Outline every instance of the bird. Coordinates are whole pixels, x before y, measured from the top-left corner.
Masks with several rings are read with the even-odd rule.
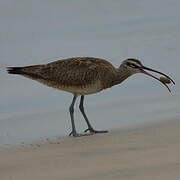
[[[107,133],[107,130],[95,130],[91,124],[84,110],[84,96],[96,93],[121,83],[129,77],[133,75],[138,73],[142,73],[149,76],[154,78],[159,81],[168,88],[171,93],[171,91],[167,84],[145,70],[151,71],[162,75],[174,84],[176,83],[167,75],[159,71],[144,66],[140,60],[134,58],[130,58],[123,60],[119,67],[113,66],[111,62],[107,60],[99,58],[91,57],[73,57],[59,60],[45,64],[41,64],[21,67],[7,67],[7,72],[10,74],[14,74],[21,75],[25,77],[30,79],[35,80],[45,85],[61,90],[68,92],[73,94],[73,98],[69,108],[72,130],[69,135],[74,137],[78,137],[83,136],[89,134],[103,133]],[[88,128],[84,132],[86,133],[78,133],[75,126],[74,117],[74,107],[76,100],[80,95],[80,101],[79,108],[84,118]]]

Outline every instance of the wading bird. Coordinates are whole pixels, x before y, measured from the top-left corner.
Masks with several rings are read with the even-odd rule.
[[[118,68],[114,67],[111,63],[103,59],[90,57],[74,57],[76,58],[71,58],[60,60],[46,64],[21,67],[7,67],[7,71],[11,74],[18,74],[26,77],[40,82],[48,86],[69,92],[73,94],[73,99],[71,104],[69,108],[72,127],[71,135],[76,137],[88,134],[81,134],[77,133],[75,126],[74,119],[74,105],[76,100],[78,96],[81,96],[79,108],[87,124],[88,128],[85,132],[89,131],[89,134],[100,133],[105,133],[108,131],[99,131],[94,129],[90,123],[85,113],[83,104],[85,95],[96,93],[103,90],[119,84],[130,76],[137,73],[143,73],[154,78],[162,83],[170,90],[166,83],[162,81],[153,75],[145,71],[146,70],[152,71],[158,73],[162,75],[170,81],[175,84],[173,80],[170,77],[163,73],[149,68],[144,66],[139,60],[135,59],[130,59],[124,60]]]

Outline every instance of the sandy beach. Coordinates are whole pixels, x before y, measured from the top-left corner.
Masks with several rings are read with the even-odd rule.
[[[175,180],[179,180],[180,174],[180,158],[179,154],[180,150],[180,117],[178,117],[167,121],[163,121],[149,125],[122,130],[113,131],[107,134],[82,137],[80,138],[64,137],[51,141],[45,140],[47,141],[26,145],[26,144],[10,148],[0,148],[0,179],[3,180],[37,180],[79,180],[83,179],[90,180],[105,180],[114,179],[137,180],[153,180],[151,179],[166,180],[172,179]]]
[[[16,0],[0,0],[0,7],[0,94],[0,180],[138,180],[180,180],[180,83],[179,59],[180,55],[180,10],[180,0],[158,0],[144,1],[140,0],[112,1],[107,0],[99,1],[95,0],[87,1],[82,0],[70,1],[56,1],[32,0],[28,1]],[[162,72],[168,75],[176,82],[176,86],[169,84],[171,94],[156,80],[140,73],[130,77],[119,85],[108,89],[92,96],[86,96],[84,104],[87,115],[94,128],[98,130],[110,130],[109,133],[76,138],[66,136],[71,130],[71,124],[69,112],[69,107],[72,101],[72,95],[61,91],[46,87],[39,83],[21,76],[8,74],[4,67],[25,66],[48,63],[62,59],[81,56],[102,58],[107,60],[118,68],[125,59],[132,58],[139,59],[143,65]],[[78,132],[82,132],[87,126],[79,109],[79,98],[75,106],[75,123]],[[154,74],[158,79],[158,74]]]

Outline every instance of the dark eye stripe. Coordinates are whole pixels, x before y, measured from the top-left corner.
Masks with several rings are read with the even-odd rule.
[[[133,64],[129,65],[134,68],[138,68],[138,66]]]
[[[139,66],[135,65],[136,64],[130,63],[128,61],[127,65],[133,68],[139,68]]]

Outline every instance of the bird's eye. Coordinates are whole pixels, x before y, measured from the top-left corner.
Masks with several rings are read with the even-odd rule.
[[[133,68],[138,68],[138,66],[132,63],[127,62],[127,65]]]
[[[134,64],[129,65],[134,68],[136,68],[138,67]]]

